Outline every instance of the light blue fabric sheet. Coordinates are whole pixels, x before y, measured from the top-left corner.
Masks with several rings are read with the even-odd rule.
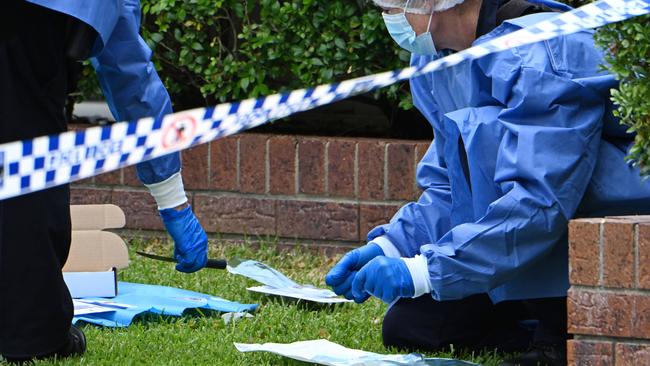
[[[114,312],[85,315],[72,318],[74,324],[80,321],[110,327],[128,327],[136,316],[146,313],[174,316],[181,316],[187,309],[205,309],[223,312],[252,312],[256,310],[258,305],[254,304],[242,304],[217,297],[192,291],[163,286],[131,283],[125,282],[118,282],[118,289],[119,294],[112,299],[100,298],[85,298],[84,301],[98,300],[103,301],[109,300],[119,304],[129,305],[131,307],[124,309],[117,308]]]

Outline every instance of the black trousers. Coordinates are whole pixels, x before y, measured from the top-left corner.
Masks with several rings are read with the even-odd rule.
[[[385,316],[382,331],[384,345],[410,351],[446,351],[451,349],[472,351],[491,350],[497,349],[504,352],[517,352],[526,350],[533,342],[561,345],[566,341],[566,297],[517,301],[509,301],[493,304],[487,295],[479,294],[460,300],[439,302],[426,295],[415,299],[405,298],[400,300],[389,309]]]
[[[71,297],[63,280],[61,270],[69,253],[71,232],[68,185],[0,201],[0,353],[11,358],[32,357],[51,353],[67,343],[73,312]],[[0,143],[65,131],[64,107],[67,81],[65,50],[65,31],[67,16],[21,1],[3,0],[3,13],[0,17]]]

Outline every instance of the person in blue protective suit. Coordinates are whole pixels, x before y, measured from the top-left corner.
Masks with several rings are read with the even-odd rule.
[[[97,30],[99,36],[91,52],[93,56],[90,60],[95,69],[101,86],[112,113],[117,120],[122,121],[150,117],[160,118],[172,112],[171,100],[151,61],[151,51],[143,39],[139,36],[140,20],[140,0],[123,0],[118,2],[115,24],[109,33],[102,34],[102,27],[107,18],[105,13],[93,13],[90,19],[79,18]],[[194,272],[204,267],[207,261],[207,236],[191,209],[182,183],[180,153],[175,153],[137,164],[137,175],[155,198],[163,223],[175,242],[174,256],[178,262],[176,269],[182,272]],[[67,9],[60,9],[76,17],[79,6],[75,4],[71,10],[69,1],[29,0],[56,9],[59,3]]]
[[[63,0],[5,0],[0,22],[0,143],[63,132],[67,128],[64,116],[65,98],[75,79],[72,64],[90,57],[111,110],[117,120],[130,120],[150,116],[159,118],[172,111],[170,99],[150,60],[151,51],[139,35],[140,19],[140,5],[138,0],[98,0],[79,2]],[[70,202],[68,185],[58,187],[6,200],[0,202],[0,354],[9,361],[22,362],[36,358],[73,356],[83,353],[86,347],[83,332],[71,325],[73,312],[71,298],[63,280],[61,270],[66,261],[70,245]],[[174,253],[178,263],[176,269],[182,272],[193,272],[203,268],[207,260],[207,237],[188,203],[181,178],[179,154],[173,154],[138,164],[138,175],[156,200],[162,221],[175,243]]]
[[[613,116],[609,90],[617,86],[614,77],[601,70],[602,54],[594,45],[592,31],[581,32],[496,53],[412,79],[411,88],[414,104],[425,116],[434,130],[434,140],[417,168],[417,180],[423,191],[419,200],[404,205],[387,224],[375,228],[368,233],[368,244],[346,254],[328,273],[325,280],[337,293],[361,303],[372,295],[390,304],[382,326],[385,345],[413,349],[436,350],[448,347],[477,349],[486,348],[527,352],[503,365],[561,365],[566,363],[566,295],[568,287],[567,222],[576,217],[647,213],[650,209],[650,183],[642,181],[637,170],[623,160],[633,139]],[[390,36],[401,46],[412,53],[411,66],[421,66],[446,55],[502,36],[567,10],[567,6],[550,1],[536,2],[520,0],[373,0],[384,9],[383,17]],[[536,319],[533,335],[521,326],[523,319]]]

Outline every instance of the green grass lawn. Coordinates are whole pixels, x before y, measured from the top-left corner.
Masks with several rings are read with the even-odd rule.
[[[134,254],[135,248],[161,253],[171,253],[171,248],[155,242],[141,243],[136,241],[131,244],[131,266],[120,273],[120,279],[125,281],[172,286],[205,293],[244,303],[256,303],[260,305],[253,318],[242,319],[234,323],[226,324],[218,314],[209,314],[202,316],[186,316],[181,318],[153,317],[137,321],[128,328],[114,329],[86,325],[82,327],[88,341],[88,349],[83,358],[60,361],[42,361],[38,365],[123,365],[142,364],[165,365],[303,365],[307,364],[266,353],[238,353],[232,342],[256,343],[275,342],[285,343],[324,338],[348,347],[381,353],[399,353],[383,346],[381,339],[381,325],[386,306],[374,298],[360,305],[351,303],[316,309],[247,291],[246,287],[254,285],[254,281],[219,270],[203,270],[191,275],[175,272],[173,264],[142,258]],[[298,282],[324,287],[324,275],[338,258],[328,258],[299,250],[280,252],[271,244],[255,250],[245,246],[212,243],[211,254],[214,258],[242,258],[255,259],[271,265]],[[479,355],[460,355],[464,359],[487,365],[495,365],[501,357],[492,353]],[[448,354],[425,354],[431,356],[449,357]]]

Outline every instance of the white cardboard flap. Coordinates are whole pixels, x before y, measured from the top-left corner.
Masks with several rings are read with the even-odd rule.
[[[115,297],[117,294],[117,277],[116,268],[110,269],[112,270],[97,272],[71,272],[63,273],[64,280],[71,294],[72,298],[101,297]]]
[[[71,205],[71,210],[72,230],[90,230],[113,229],[121,228],[125,226],[125,215],[121,208],[112,204],[96,204],[94,205]]]
[[[108,268],[114,268],[122,269],[128,267],[129,260],[127,247],[123,239],[114,233],[95,230],[89,230],[87,231],[73,231],[70,251],[67,262],[63,268],[63,272],[87,272],[104,271]]]

